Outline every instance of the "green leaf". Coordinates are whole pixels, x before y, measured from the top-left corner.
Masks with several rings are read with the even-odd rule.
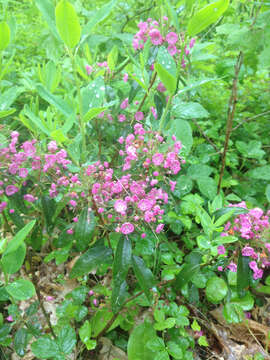
[[[74,329],[69,325],[64,325],[66,326],[62,326],[57,338],[57,342],[59,346],[60,351],[66,354],[70,354],[76,343],[76,334]]]
[[[12,114],[17,110],[14,108],[12,108],[12,109],[0,111],[0,118],[3,118]]]
[[[108,17],[112,10],[115,6],[117,4],[117,0],[112,0],[99,9],[100,10],[95,11],[93,16],[91,16],[91,20],[84,26],[82,33],[84,35],[90,35],[90,34],[92,30],[95,26],[106,18]]]
[[[213,172],[213,168],[207,165],[201,164],[194,164],[189,167],[187,171],[187,176],[194,180],[197,180],[203,177],[208,177]]]
[[[127,285],[125,281],[131,262],[132,248],[131,243],[128,237],[121,237],[119,240],[116,251],[114,259],[113,268],[113,280],[112,303],[112,309],[114,313],[120,310],[123,304],[125,297],[126,293]]]
[[[135,327],[130,336],[129,337],[127,351],[129,360],[153,360],[156,355],[156,351],[151,349],[147,347],[147,343],[155,339],[156,337],[156,333],[151,324],[147,323],[143,323]]]
[[[173,134],[176,135],[177,139],[180,140],[183,146],[182,152],[184,152],[186,156],[187,155],[188,155],[192,147],[193,142],[192,131],[190,124],[186,120],[176,119],[178,118],[174,119],[168,132],[169,134]]]
[[[219,218],[225,214],[230,213],[231,213],[232,208],[230,207],[224,207],[220,209],[219,209],[212,214],[217,218]],[[237,207],[233,207],[234,211],[233,215],[235,216],[237,215],[244,214],[249,212],[250,211],[245,208]]]
[[[220,0],[206,6],[195,14],[191,19],[188,24],[187,30],[189,35],[189,36],[193,36],[199,33],[205,29],[210,25],[216,22],[220,17],[227,9],[229,5],[230,1],[228,0]]]
[[[224,317],[228,323],[239,323],[243,321],[244,317],[244,313],[242,308],[240,305],[232,303],[226,303],[225,307],[224,305],[223,313]]]
[[[217,194],[217,185],[214,179],[213,179],[209,177],[203,177],[205,178],[197,179],[197,181],[198,187],[202,194],[211,200],[213,200]]]
[[[105,95],[105,88],[104,79],[100,76],[95,79],[95,80],[91,82],[85,87],[81,89],[83,108],[83,116],[88,117],[87,113],[94,108],[98,108],[102,107],[104,101]],[[95,111],[97,110],[93,110],[93,112]],[[91,111],[89,114],[91,115]]]
[[[83,117],[83,121],[86,122],[90,121],[91,120],[101,113],[105,110],[106,110],[107,107],[100,107],[98,108],[91,108]]]
[[[81,34],[81,29],[78,17],[74,8],[72,4],[71,4],[66,0],[61,0],[56,7],[55,11],[56,25],[59,34],[61,38],[67,47],[72,48],[76,46],[79,43]]]
[[[254,306],[254,299],[250,293],[248,291],[244,297],[238,298],[232,298],[231,301],[232,304],[236,304],[241,306],[241,307],[244,311],[248,311],[252,309]]]
[[[11,283],[6,286],[6,290],[10,296],[11,296],[16,300],[25,300],[29,299],[33,296],[35,295],[35,288],[31,281],[20,279]]]
[[[74,112],[71,106],[58,96],[56,96],[52,94],[42,85],[37,85],[36,88],[40,96],[50,104],[56,107],[62,114],[68,118],[73,115],[75,117]]]
[[[198,344],[201,346],[205,346],[205,347],[209,346],[208,342],[207,341],[206,336],[200,336],[200,338],[198,340]]]
[[[176,187],[173,195],[180,199],[185,195],[191,192],[191,191],[193,187],[193,182],[188,176],[179,174],[181,175],[179,177],[178,175]]]
[[[206,295],[208,300],[213,303],[219,303],[226,295],[228,291],[228,289],[227,285],[223,279],[221,278],[216,277],[212,277],[207,281],[206,288]]]
[[[17,272],[21,267],[23,265],[26,253],[26,246],[23,242],[16,250],[9,253],[5,255],[5,253],[3,256],[1,260],[3,271],[7,274],[13,274]]]
[[[266,197],[269,203],[270,203],[270,184],[268,184],[265,191]]]
[[[5,250],[3,255],[5,256],[10,253],[17,250],[24,241],[27,236],[30,232],[34,226],[36,222],[36,220],[32,220],[32,221],[25,225],[24,228],[19,231],[8,244],[6,250]]]
[[[33,343],[32,342],[31,348],[35,356],[39,358],[44,359],[53,358],[60,354],[60,351],[58,345],[55,340],[53,340],[47,336],[43,336],[43,337],[38,338],[38,340]]]
[[[176,343],[172,341],[169,341],[167,344],[168,352],[170,355],[174,357],[174,359],[183,359],[183,352],[181,347]]]
[[[188,263],[184,264],[182,268],[176,277],[176,280],[175,285],[177,289],[180,289],[191,280],[194,275],[198,272],[200,268],[200,264],[186,264]]]
[[[26,328],[20,328],[16,333],[14,339],[14,348],[17,354],[21,357],[22,357],[25,355],[25,351],[28,341],[28,333]]]
[[[175,62],[173,58],[169,53],[167,49],[163,46],[161,46],[158,51],[156,62],[160,64],[172,77],[176,78],[177,71]],[[167,88],[165,84],[164,82],[165,87]]]
[[[94,337],[95,338],[104,328],[109,321],[113,318],[113,313],[107,308],[101,308],[96,311],[96,313],[91,317],[92,337]],[[111,326],[107,331],[111,331],[112,330],[119,325],[119,319],[116,319]]]
[[[173,328],[175,326],[176,320],[176,319],[171,317],[169,318],[168,318],[162,322],[159,322],[154,324],[154,328],[159,331],[165,330],[166,329]]]
[[[150,288],[154,287],[155,282],[154,277],[150,269],[147,268],[144,262],[141,258],[136,256],[132,256],[132,263],[134,272],[139,284],[145,293],[145,294],[149,301],[151,300]]]
[[[238,257],[237,272],[237,291],[240,297],[242,297],[245,293],[245,288],[246,290],[249,286],[249,275],[250,271],[249,264],[250,260],[249,257],[243,256],[242,255],[240,252]]]
[[[252,178],[254,179],[265,180],[270,180],[270,165],[264,165],[266,166],[258,167],[256,168],[247,172],[247,175]]]
[[[10,39],[10,29],[8,25],[5,21],[1,21],[3,22],[0,22],[0,51],[6,50],[4,49],[9,45]]]
[[[250,158],[261,159],[265,154],[265,150],[264,152],[261,148],[262,144],[260,141],[252,140],[247,143],[242,141],[236,141],[235,146],[236,144],[236,147],[239,151],[241,153],[246,157]]]
[[[41,196],[41,203],[44,216],[46,225],[46,228],[48,233],[52,230],[53,226],[53,217],[56,209],[56,205],[55,200],[51,198],[48,196]]]
[[[83,251],[87,248],[91,241],[93,236],[96,225],[96,223],[94,213],[91,209],[90,211],[87,205],[80,215],[75,227],[75,233],[74,235],[76,240],[76,244],[79,251]]]
[[[232,217],[230,216],[233,216],[235,212],[235,209],[233,208],[231,208],[231,210],[224,214],[220,217],[217,220],[214,224],[217,228],[218,227],[222,225],[226,222]]]
[[[57,40],[61,40],[57,31],[55,23],[55,10],[54,5],[51,0],[35,0],[35,3],[48,25],[53,35]]]
[[[86,346],[87,350],[91,350],[95,348],[96,346],[96,342],[95,340],[91,340],[91,325],[89,321],[87,320],[86,320],[79,330],[79,335],[81,340]]]
[[[176,117],[184,119],[189,119],[196,118],[194,119],[201,118],[205,118],[209,117],[209,113],[208,112],[203,106],[198,103],[192,102],[185,102],[181,101],[177,98],[175,102],[172,107],[172,114]]]
[[[170,0],[165,0],[165,4],[167,9],[167,11],[171,19],[172,23],[176,29],[179,34],[180,32],[180,27],[179,23],[178,16],[171,3]]]
[[[171,96],[172,95],[173,95],[176,89],[176,78],[169,73],[161,64],[157,63],[155,63],[154,67],[161,81],[169,92]]]
[[[70,274],[70,278],[74,278],[88,274],[91,270],[97,267],[101,264],[103,264],[109,261],[111,257],[112,252],[111,249],[101,245],[97,245],[97,246],[91,248],[86,251],[77,261],[72,269]]]
[[[11,326],[7,324],[2,324],[4,325],[0,326],[0,343],[3,343],[6,339],[11,330]]]

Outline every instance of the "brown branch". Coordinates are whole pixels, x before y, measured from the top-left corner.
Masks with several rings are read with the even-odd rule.
[[[140,111],[142,107],[143,106],[146,99],[155,81],[157,76],[157,72],[154,72],[154,74],[149,86],[147,92],[145,94],[143,99],[142,100],[142,101],[139,106],[138,111]]]
[[[220,153],[221,152],[215,144],[205,133],[200,126],[196,120],[197,119],[192,118],[192,121],[198,129],[201,134],[213,147],[217,152],[218,153]]]
[[[257,115],[251,117],[243,120],[243,121],[233,128],[232,131],[234,131],[244,124],[244,123],[248,122],[257,118],[265,115],[270,113],[270,110],[266,111]]]
[[[231,94],[228,106],[227,122],[226,129],[226,134],[224,148],[222,156],[222,164],[220,172],[219,180],[218,185],[218,194],[220,193],[222,178],[223,178],[225,166],[227,150],[228,150],[228,145],[230,137],[232,130],[232,128],[235,112],[237,100],[237,87],[239,74],[243,61],[243,55],[241,51],[240,50],[235,66],[235,74],[233,82]]]

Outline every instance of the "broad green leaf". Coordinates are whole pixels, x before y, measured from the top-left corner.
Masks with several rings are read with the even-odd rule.
[[[75,227],[75,233],[74,235],[76,240],[76,244],[79,251],[84,251],[91,242],[94,232],[96,225],[95,217],[93,211],[89,211],[89,210],[88,206],[86,206],[80,215]]]
[[[239,323],[243,321],[244,317],[244,312],[242,308],[239,304],[230,303],[226,303],[226,304],[223,309],[223,313],[224,317],[228,323]]]
[[[265,180],[270,180],[270,165],[266,165],[261,167],[256,167],[256,168],[247,172],[247,175],[252,178],[254,179]]]
[[[197,181],[199,189],[203,195],[212,200],[214,199],[217,193],[217,185],[214,179],[213,179],[209,177],[203,177],[205,178],[197,179]]]
[[[31,281],[20,279],[11,283],[6,286],[6,290],[10,296],[11,296],[16,300],[27,300],[31,298],[31,297],[35,295],[35,288]]]
[[[180,140],[183,146],[182,152],[186,155],[188,155],[192,147],[193,143],[192,129],[188,121],[175,118],[171,124],[171,126],[168,132],[170,134],[175,134],[178,140]]]
[[[81,35],[81,29],[78,17],[74,8],[73,5],[66,0],[61,0],[56,7],[55,11],[56,25],[59,34],[61,38],[67,47],[72,48],[76,46],[79,43]]]
[[[92,337],[94,338],[103,330],[106,325],[112,318],[113,317],[113,313],[107,308],[101,308],[96,311],[96,313],[91,317],[91,321],[90,321],[92,329]],[[109,329],[107,330],[108,332],[112,330],[119,325],[119,318],[113,322],[113,323]]]
[[[118,278],[114,280],[113,281],[112,287],[111,304],[113,313],[117,313],[120,310],[124,303],[128,295],[128,287],[126,281]]]
[[[70,354],[76,343],[76,334],[74,329],[68,324],[63,326],[62,326],[57,338],[57,341],[60,351],[66,354]]]
[[[205,29],[210,25],[216,22],[220,17],[227,9],[229,5],[230,1],[228,0],[219,0],[206,6],[195,14],[189,21],[187,29],[189,36],[193,36],[199,33]]]
[[[53,35],[57,40],[61,40],[57,31],[55,21],[55,10],[53,2],[50,0],[35,0],[35,3],[37,7],[42,14],[42,15],[47,23]]]
[[[129,360],[153,360],[156,355],[156,350],[153,350],[147,347],[147,343],[152,340],[156,339],[156,332],[153,328],[152,324],[147,323],[143,323],[135,327],[130,336],[129,337],[127,351]]]
[[[177,73],[176,65],[174,60],[172,56],[170,55],[168,51],[165,47],[161,46],[158,51],[156,62],[160,64],[169,74],[175,78]],[[165,87],[167,86],[164,83]]]
[[[249,264],[250,260],[249,257],[243,256],[242,255],[240,252],[239,254],[237,266],[237,291],[239,296],[242,297],[245,293],[245,288],[246,290],[249,286],[249,275],[250,271]]]
[[[28,333],[26,328],[20,328],[16,333],[14,339],[14,348],[17,354],[21,357],[23,357],[25,354],[26,347],[28,342]]]
[[[240,305],[241,307],[244,311],[248,311],[252,309],[254,305],[254,299],[250,293],[248,291],[244,297],[238,298],[233,298],[231,299],[231,303]]]
[[[21,267],[23,265],[26,253],[26,246],[23,242],[17,249],[3,256],[1,260],[3,271],[8,274],[13,274],[17,272]]]
[[[39,338],[38,339],[38,340],[33,343],[32,343],[31,347],[32,351],[36,357],[43,359],[46,359],[55,358],[56,356],[61,354],[59,348],[59,347],[55,340],[53,340],[49,337],[48,336],[44,336]]]
[[[180,289],[191,280],[194,275],[198,272],[200,268],[200,264],[184,264],[184,265],[176,277],[175,286],[178,289]]]
[[[0,51],[6,50],[4,49],[9,45],[10,39],[10,29],[8,25],[5,21],[1,21],[3,22],[0,22]]]
[[[7,324],[4,324],[0,326],[0,343],[3,343],[6,339],[11,330],[11,326]]]
[[[155,63],[154,68],[155,66],[155,71],[156,71],[161,81],[169,92],[171,94],[169,95],[173,95],[176,89],[176,78],[169,73],[165,68],[165,67],[158,63]]]
[[[250,158],[261,159],[265,154],[265,150],[264,152],[261,148],[262,144],[260,141],[252,140],[247,143],[242,141],[236,141],[235,145],[239,152],[245,156],[246,157]]]
[[[74,278],[88,274],[91,270],[97,267],[101,264],[108,262],[110,260],[112,252],[111,249],[101,245],[97,245],[97,246],[91,248],[86,251],[77,261],[72,269],[70,274],[70,278]]]
[[[178,198],[180,199],[185,195],[191,192],[191,191],[193,187],[193,182],[188,176],[179,174],[181,175],[177,178],[177,182],[175,190],[173,194]]]
[[[52,94],[42,85],[37,85],[37,87],[36,88],[40,96],[50,104],[56,107],[62,114],[68,118],[70,116],[74,115],[74,112],[71,106],[58,96]]]
[[[32,220],[32,221],[25,225],[24,228],[19,231],[8,244],[6,250],[5,250],[3,255],[5,256],[10,253],[18,249],[18,248],[24,241],[27,236],[30,232],[34,226],[36,222],[36,220]]]
[[[213,303],[219,303],[226,295],[228,291],[228,289],[227,285],[223,279],[218,277],[212,277],[207,281],[206,288],[206,294],[208,301],[212,302]]]
[[[48,233],[52,230],[53,226],[53,218],[56,208],[56,204],[54,200],[48,196],[45,195],[41,197],[41,203],[44,216],[46,225],[46,228]]]
[[[230,213],[231,213],[232,208],[230,207],[224,207],[220,209],[219,209],[212,214],[217,218],[219,218],[225,214]],[[244,214],[249,212],[250,211],[245,208],[237,207],[233,207],[234,211],[233,215],[235,216],[237,215]]]
[[[154,277],[150,269],[147,268],[144,262],[141,258],[136,256],[132,256],[132,263],[134,272],[139,284],[145,293],[145,294],[150,302],[151,297],[150,290],[154,285],[155,283]]]
[[[270,203],[270,184],[268,184],[265,191],[266,197],[269,203]]]
[[[232,209],[228,212],[224,214],[220,217],[217,220],[214,224],[217,228],[218,227],[222,225],[230,219],[234,214],[235,210],[234,208],[229,208]]]
[[[196,164],[189,166],[189,168],[187,170],[187,176],[192,179],[195,180],[199,179],[203,177],[208,177],[213,172],[213,168],[207,165],[201,164]]]
[[[85,36],[86,35],[90,35],[90,34],[92,30],[95,26],[106,18],[108,17],[112,10],[115,6],[117,4],[117,0],[113,0],[106,4],[97,11],[94,11],[94,13],[92,17],[91,15],[91,19],[83,28],[82,34]]]
[[[105,86],[103,78],[99,76],[85,87],[81,89],[83,108],[83,116],[87,118],[87,113],[90,111],[94,108],[101,108],[103,104],[105,96]],[[97,113],[95,113],[96,117]]]
[[[12,86],[14,87],[9,87],[8,89],[1,93],[0,98],[0,111],[5,110],[9,110],[9,108],[15,101],[18,96],[22,93],[23,89],[22,87]]]
[[[213,240],[213,244],[218,245],[226,244],[235,242],[239,241],[238,237],[232,236],[228,235],[230,236],[220,236],[216,238]]]
[[[86,320],[79,330],[79,335],[81,340],[85,345],[87,349],[87,350],[91,350],[95,348],[96,346],[96,342],[97,341],[89,339],[91,338],[91,325],[89,321],[87,320]]]
[[[208,112],[201,104],[193,102],[183,102],[178,100],[180,99],[176,99],[179,101],[175,101],[175,103],[172,107],[172,112],[175,117],[186,119],[199,118],[205,118],[209,117],[209,113]]]
[[[167,344],[168,348],[168,353],[175,359],[183,359],[183,353],[182,349],[177,343],[173,341],[169,341]]]

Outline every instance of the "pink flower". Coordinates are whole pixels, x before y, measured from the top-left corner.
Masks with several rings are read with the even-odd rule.
[[[219,245],[221,246],[218,246],[218,254],[221,255],[225,254],[225,247],[223,245]]]
[[[77,223],[78,221],[78,217],[74,217],[73,220],[73,222]]]
[[[47,147],[50,152],[55,152],[58,148],[57,143],[54,141],[50,141]]]
[[[192,38],[190,41],[189,45],[190,49],[192,49],[194,45],[196,40],[194,39],[196,38]]]
[[[164,224],[160,224],[156,227],[155,231],[156,233],[160,233],[163,229],[164,228]]]
[[[119,114],[118,117],[118,121],[120,122],[124,122],[126,120],[126,116],[123,114]]]
[[[20,190],[15,186],[13,185],[8,185],[5,190],[7,196],[11,196]]]
[[[34,196],[30,194],[25,194],[23,197],[25,201],[32,202],[34,202],[36,200]]]
[[[127,108],[129,104],[128,103],[128,98],[127,98],[121,103],[120,108],[122,109],[126,109]]]
[[[77,203],[75,200],[70,200],[69,203],[71,206],[76,207]]]
[[[138,206],[139,209],[144,212],[151,209],[153,205],[153,203],[147,199],[143,199],[139,201]]]
[[[46,296],[46,300],[49,301],[53,301],[54,299],[54,297],[50,296]]]
[[[157,119],[157,112],[155,108],[153,107],[151,107],[151,111],[153,115],[154,118]]]
[[[22,144],[22,147],[26,155],[30,157],[31,156],[32,156],[36,153],[36,149],[32,142],[28,141],[27,141]]]
[[[70,235],[73,234],[73,229],[69,229],[66,231],[68,235],[69,233]]]
[[[13,322],[14,321],[12,316],[10,315],[5,319],[9,322]]]
[[[114,204],[114,207],[115,211],[116,211],[122,214],[126,212],[125,211],[127,210],[127,205],[125,201],[121,200],[116,200]]]
[[[166,90],[166,89],[163,83],[161,82],[160,82],[157,87],[157,90],[161,92],[165,92]]]
[[[93,296],[94,295],[94,291],[92,290],[91,289],[88,293],[89,296]]]
[[[28,174],[28,170],[25,168],[20,168],[19,171],[19,176],[22,178],[26,178]]]
[[[98,213],[102,213],[106,210],[102,207],[98,208]]]
[[[134,230],[134,225],[128,222],[127,222],[123,224],[122,225],[120,229],[121,233],[125,235],[127,235],[133,232]]]
[[[151,39],[152,44],[155,45],[161,45],[163,41],[163,39],[161,34],[159,30],[157,29],[153,29],[149,31],[149,35]]]
[[[252,256],[254,253],[254,249],[251,247],[245,246],[242,250],[242,255],[245,256]]]
[[[139,111],[137,112],[136,112],[134,117],[136,121],[140,121],[144,119],[144,115],[143,112]]]
[[[223,267],[222,266],[218,266],[217,270],[218,268],[218,271],[222,272],[220,271],[223,271]]]
[[[256,261],[252,261],[250,263],[249,261],[249,266],[255,273],[258,269],[258,267]]]
[[[175,189],[177,182],[176,181],[172,181],[170,180],[169,182],[170,186],[170,190],[173,192]]]
[[[127,73],[125,73],[123,77],[123,81],[126,82],[128,81],[128,77],[129,77]]]
[[[170,55],[173,56],[177,53],[177,49],[175,45],[169,45],[167,49]]]
[[[161,165],[164,160],[164,155],[161,153],[155,153],[152,158],[152,160],[153,164],[157,166]]]
[[[261,279],[263,275],[263,271],[262,269],[258,269],[254,271],[253,276],[253,278],[256,279],[254,280]]]
[[[89,65],[86,65],[85,67],[88,75],[90,75],[92,73],[93,69],[93,67]]]
[[[146,237],[146,233],[142,233],[141,236],[141,238],[145,238]]]
[[[227,267],[230,271],[235,272],[237,271],[237,265],[235,263],[231,262]]]
[[[166,35],[166,41],[169,43],[167,44],[174,45],[178,40],[178,36],[175,32],[171,32]]]

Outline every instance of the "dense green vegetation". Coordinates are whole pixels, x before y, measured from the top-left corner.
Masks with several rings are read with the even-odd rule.
[[[270,171],[269,159],[270,107],[269,75],[270,67],[270,1],[188,0],[122,1],[50,0],[0,0],[0,247],[1,261],[0,306],[0,344],[3,358],[52,359],[126,359],[133,360],[206,359],[216,355],[231,358],[225,339],[221,341],[215,326],[217,311],[227,327],[242,326],[251,336],[241,357],[247,359],[268,359],[270,328],[254,315],[264,308],[270,289],[270,238],[269,233]],[[256,334],[253,328],[262,329],[263,337]]]

